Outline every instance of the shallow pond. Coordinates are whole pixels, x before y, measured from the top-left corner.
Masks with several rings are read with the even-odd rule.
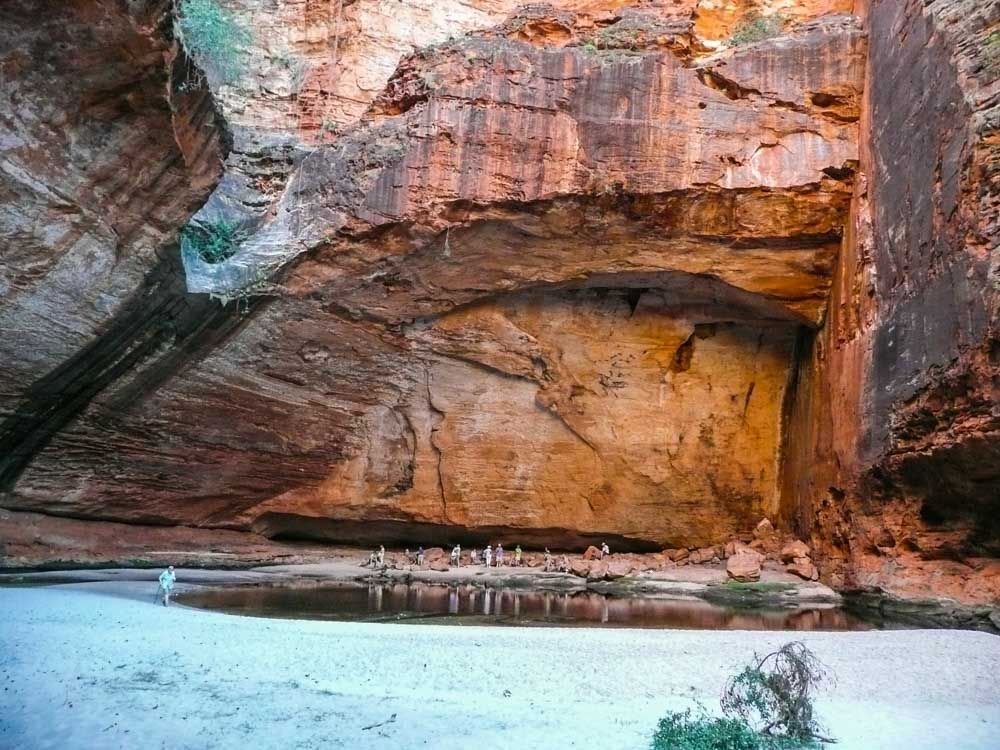
[[[303,619],[381,622],[433,622],[439,624],[521,626],[562,626],[758,630],[865,630],[873,627],[851,613],[836,607],[794,609],[736,608],[699,600],[640,597],[615,597],[589,591],[574,593],[532,590],[385,582],[369,584],[356,583],[243,586],[199,590],[175,598],[184,605],[242,615]]]

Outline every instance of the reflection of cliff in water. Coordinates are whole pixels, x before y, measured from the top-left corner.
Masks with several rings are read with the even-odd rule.
[[[192,606],[242,615],[310,619],[388,622],[427,621],[487,625],[531,625],[752,630],[863,630],[871,626],[840,608],[792,609],[734,609],[699,600],[647,598],[616,598],[593,592],[562,592],[419,584],[387,583],[381,584],[294,585],[239,587],[205,590],[183,596],[181,601]]]

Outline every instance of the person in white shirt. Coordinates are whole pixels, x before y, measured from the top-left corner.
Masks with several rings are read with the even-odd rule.
[[[484,551],[484,563],[487,568],[491,567],[493,551],[490,545],[487,545]]]
[[[163,606],[169,606],[169,601],[176,582],[176,576],[173,566],[170,566],[159,575],[159,589],[158,593],[162,593],[162,602]]]

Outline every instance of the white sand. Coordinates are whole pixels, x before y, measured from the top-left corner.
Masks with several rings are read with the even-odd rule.
[[[835,673],[839,681],[819,699],[820,716],[843,750],[997,750],[1000,746],[1000,637],[952,630],[804,634],[649,630],[537,629],[365,624],[256,619],[151,605],[155,586],[122,582],[0,590],[0,747],[24,749],[177,748],[352,748],[410,748],[645,749],[659,716],[700,701],[714,710],[725,678],[758,651],[801,637]],[[393,723],[365,729],[396,715]]]

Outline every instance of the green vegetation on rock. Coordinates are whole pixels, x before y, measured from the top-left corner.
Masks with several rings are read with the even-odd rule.
[[[241,52],[252,40],[250,32],[228,11],[215,0],[180,0],[176,6],[177,10],[175,32],[186,52],[201,68],[222,83],[229,84],[237,80],[244,73]]]
[[[239,245],[245,238],[244,233],[234,224],[221,219],[210,223],[190,223],[181,231],[181,245],[184,252],[196,254],[202,261],[212,264],[220,263],[235,254]]]
[[[751,11],[745,15],[732,34],[729,41],[733,45],[743,45],[763,41],[780,35],[787,21],[786,17],[781,14],[775,14],[763,16],[756,11]]]

